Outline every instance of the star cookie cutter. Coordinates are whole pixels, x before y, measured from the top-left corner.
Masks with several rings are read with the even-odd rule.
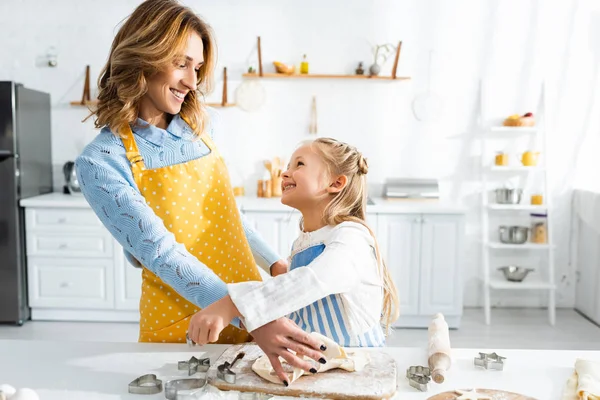
[[[158,379],[155,374],[147,374],[141,376],[137,378],[128,385],[128,389],[129,393],[136,394],[156,394],[162,392],[162,380]]]
[[[167,381],[165,385],[165,395],[166,399],[170,400],[174,400],[178,399],[178,391],[185,391],[189,390],[200,389],[206,386],[207,381],[203,378],[198,379],[196,378],[190,378],[186,379],[179,379]]]
[[[210,358],[203,358],[199,359],[193,356],[187,361],[178,361],[178,370],[188,370],[188,376],[193,375],[198,372],[207,372],[210,367]]]
[[[500,356],[496,353],[482,353],[480,352],[478,357],[474,357],[474,365],[482,367],[489,370],[489,369],[498,370],[503,370],[504,363],[505,357]]]
[[[410,386],[424,392],[428,390],[429,384],[431,377],[430,368],[421,366],[412,366],[407,369],[406,376],[408,379]]]

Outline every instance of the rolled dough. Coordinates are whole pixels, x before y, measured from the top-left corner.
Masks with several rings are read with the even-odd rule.
[[[575,365],[575,371],[572,376],[568,379],[563,395],[562,400],[600,400],[600,363],[592,361],[580,359],[577,359]]]
[[[324,343],[327,348],[323,353],[327,362],[323,364],[318,363],[304,355],[303,359],[312,362],[315,369],[319,373],[338,368],[351,372],[363,370],[370,360],[368,353],[364,351],[356,350],[342,347],[332,340],[316,332],[310,334]],[[284,384],[276,374],[267,356],[264,355],[255,360],[252,366],[252,370],[258,375],[264,379],[273,383]],[[301,369],[290,366],[281,356],[279,359],[288,378],[288,383],[291,384],[303,375],[308,374],[312,375],[311,371],[305,371]]]

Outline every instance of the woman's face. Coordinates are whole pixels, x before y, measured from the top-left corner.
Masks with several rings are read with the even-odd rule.
[[[196,90],[197,86],[197,73],[204,61],[203,52],[203,43],[201,38],[198,34],[194,32],[190,36],[182,54],[175,59],[171,67],[152,76],[147,78],[147,92],[142,98],[140,102],[140,116],[146,120],[157,117],[165,113],[174,115],[179,113],[185,98],[190,91]]]

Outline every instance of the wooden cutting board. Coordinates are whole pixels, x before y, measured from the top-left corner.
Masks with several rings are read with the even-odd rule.
[[[476,392],[487,395],[493,400],[537,400],[531,397],[515,393],[508,392],[499,390],[483,389],[476,389]],[[428,400],[454,400],[461,396],[455,392],[444,392],[436,395],[427,399]],[[471,389],[460,389],[463,390],[473,390]]]
[[[256,359],[264,354],[256,344],[251,343],[232,346],[226,350],[208,372],[208,379],[210,384],[221,390],[227,390],[297,397],[311,397],[333,399],[371,400],[387,399],[395,394],[397,385],[396,376],[396,364],[393,358],[385,353],[377,351],[369,351],[371,361],[363,371],[357,372],[349,372],[337,369],[313,375],[304,375],[287,387],[282,384],[275,384],[267,381],[255,374],[252,370],[252,365]],[[236,381],[233,385],[217,378],[217,367],[226,361],[231,362],[240,351],[245,352],[245,357],[236,363],[232,371],[236,373]]]

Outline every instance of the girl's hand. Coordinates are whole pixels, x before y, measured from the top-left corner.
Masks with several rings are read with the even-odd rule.
[[[285,260],[281,259],[273,264],[270,268],[270,272],[273,277],[283,274],[287,273],[288,271],[288,262]]]
[[[191,340],[200,345],[215,342],[217,341],[222,330],[229,325],[234,318],[239,316],[239,312],[229,295],[228,295],[193,315],[190,321],[188,329],[188,335]]]

